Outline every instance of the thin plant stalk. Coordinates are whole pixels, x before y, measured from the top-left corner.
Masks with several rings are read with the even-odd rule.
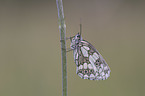
[[[65,38],[66,31],[66,27],[64,18],[63,5],[62,0],[56,0],[57,7],[58,11],[58,21],[59,25],[60,35],[61,41],[60,39],[61,43],[61,52],[62,66],[62,96],[67,96],[67,64],[66,60],[67,62],[66,57],[66,36]]]

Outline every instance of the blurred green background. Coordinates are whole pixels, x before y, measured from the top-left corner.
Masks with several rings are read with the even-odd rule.
[[[76,66],[73,60],[73,56],[72,52],[67,53],[68,87],[68,96],[145,96],[145,42],[145,0],[63,0],[64,9],[65,17],[67,28],[66,32],[67,37],[76,35],[79,31],[80,18],[81,18],[83,27],[83,31],[82,35],[84,39],[92,43],[97,50],[101,53],[106,60],[111,69],[111,76],[107,80],[103,81],[94,81],[84,80],[76,75]],[[55,0],[0,0],[0,96],[61,96],[62,92],[62,80],[60,39],[60,35],[58,27],[58,22],[56,2]],[[67,43],[67,47],[69,47],[70,42],[68,39]]]

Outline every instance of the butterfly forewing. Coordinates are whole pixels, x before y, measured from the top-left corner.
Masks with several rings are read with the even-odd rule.
[[[77,67],[76,72],[80,77],[84,79],[95,80],[103,80],[107,79],[110,75],[110,71],[111,72],[109,67],[99,52],[88,42],[84,40],[80,40],[79,43],[75,44],[75,48],[73,49],[74,51],[73,56],[74,54],[74,60],[76,64]]]

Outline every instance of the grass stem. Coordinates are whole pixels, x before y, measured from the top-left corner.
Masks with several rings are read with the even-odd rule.
[[[58,11],[58,20],[60,33],[61,43],[61,52],[62,66],[62,96],[67,96],[67,63],[66,60],[67,62],[66,57],[66,35],[65,37],[66,31],[66,27],[64,18],[63,5],[62,0],[56,0],[57,7]]]

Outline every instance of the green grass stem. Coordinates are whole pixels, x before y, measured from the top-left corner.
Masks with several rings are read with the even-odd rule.
[[[58,20],[60,33],[61,43],[61,52],[62,66],[62,96],[67,96],[67,67],[66,52],[66,36],[65,38],[66,31],[66,27],[64,18],[63,5],[62,0],[56,0],[57,7],[58,11]]]

